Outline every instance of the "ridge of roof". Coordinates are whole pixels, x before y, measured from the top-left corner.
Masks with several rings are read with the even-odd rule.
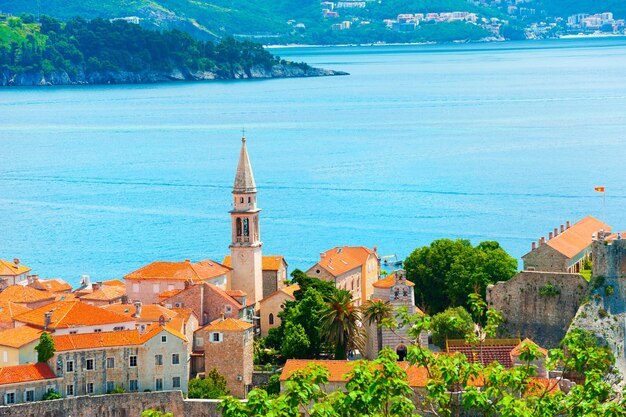
[[[10,301],[16,303],[28,303],[46,300],[51,300],[55,298],[55,295],[46,291],[39,290],[26,286],[15,284],[16,285],[11,285],[6,288],[0,294],[0,300]]]
[[[571,259],[589,246],[592,242],[592,235],[602,229],[607,232],[611,231],[612,227],[591,216],[587,216],[569,227],[552,238],[546,241],[547,245]]]
[[[372,250],[363,246],[344,246],[340,247],[335,247],[322,253],[319,260],[316,265],[318,265],[324,269],[333,276],[337,277],[351,270],[361,267],[367,260],[369,256],[377,253]]]
[[[227,273],[230,268],[212,260],[205,260],[195,263],[186,260],[181,262],[173,261],[154,261],[122,277],[126,280],[132,279],[141,280],[163,279],[189,281],[195,282],[211,280]]]
[[[247,322],[232,318],[227,318],[223,320],[219,319],[215,320],[198,330],[204,329],[205,330],[210,330],[233,331],[244,331],[249,329],[253,327],[253,325]]]
[[[0,275],[5,275],[16,276],[21,275],[27,272],[31,271],[31,268],[21,264],[0,259]]]
[[[57,378],[47,363],[38,363],[34,364],[27,364],[5,367],[0,368],[0,385],[3,385],[51,379],[55,379]]]
[[[50,325],[48,327],[51,329],[97,325],[132,322],[134,320],[125,316],[111,312],[76,300],[74,301],[57,301],[32,310],[15,317],[15,321],[31,324],[40,327],[44,327],[44,314],[50,312],[52,313]]]
[[[39,339],[43,331],[43,330],[27,325],[0,331],[0,346],[7,346],[9,347],[18,348]]]

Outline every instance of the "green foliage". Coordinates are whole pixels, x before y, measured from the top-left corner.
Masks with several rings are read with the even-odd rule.
[[[107,394],[121,394],[126,393],[126,392],[125,388],[121,385],[116,385],[113,389],[107,392]]]
[[[73,18],[64,23],[43,15],[40,25],[9,25],[10,36],[4,36],[8,25],[0,24],[0,67],[18,73],[28,71],[64,71],[71,75],[84,70],[87,74],[125,71],[136,72],[156,70],[166,72],[176,69],[194,71],[212,71],[222,78],[234,78],[236,72],[244,72],[249,75],[252,67],[257,66],[268,68],[280,62],[260,45],[249,41],[238,41],[232,38],[226,38],[217,44],[195,40],[189,34],[176,30],[160,32],[144,29],[137,25],[121,21],[110,21],[98,18],[88,21],[81,18]]]
[[[54,390],[49,390],[43,395],[42,399],[43,401],[60,399],[62,398],[61,394]]]
[[[267,385],[266,390],[269,395],[278,395],[280,392],[280,374],[275,374],[270,377]]]
[[[229,394],[229,390],[227,388],[227,381],[214,367],[206,376],[204,379],[195,378],[190,380],[188,386],[188,398],[209,399],[217,399]]]
[[[311,344],[304,329],[301,324],[291,322],[287,322],[284,332],[285,336],[282,342],[281,354],[284,359],[291,359],[296,358],[301,359],[307,357],[309,353]]]
[[[334,355],[335,359],[346,359],[348,354],[351,350],[358,349],[364,352],[364,335],[360,323],[359,309],[355,306],[350,293],[342,290],[336,293],[328,301],[326,307],[322,313],[321,322],[321,333],[326,340],[335,347],[335,351]]]
[[[509,255],[495,241],[486,241],[479,244],[475,247],[467,240],[459,240],[441,239],[433,242],[428,246],[416,249],[407,258],[404,263],[407,274],[407,278],[415,284],[415,294],[416,302],[427,312],[433,314],[444,311],[448,307],[461,306],[468,308],[467,294],[477,292],[484,297],[487,285],[500,281],[505,281],[514,276],[517,271],[517,261]]]
[[[166,413],[158,411],[154,409],[148,409],[150,410],[146,410],[141,413],[141,417],[174,417],[173,413]]]
[[[594,291],[600,288],[604,285],[605,281],[605,277],[603,276],[597,276],[593,281],[591,290]]]
[[[556,286],[554,284],[548,283],[543,286],[539,288],[539,295],[543,297],[552,297],[556,296],[560,294],[560,289]]]
[[[471,316],[463,307],[447,308],[444,312],[432,316],[431,327],[433,343],[443,349],[445,349],[447,339],[465,339],[467,335],[471,334],[474,329],[474,324]]]
[[[38,345],[34,348],[37,353],[39,363],[45,363],[53,357],[56,350],[55,349],[54,342],[52,338],[49,333],[43,332],[40,337]]]
[[[296,268],[291,274],[291,284],[298,284],[300,288],[294,292],[295,301],[301,301],[309,288],[316,290],[321,295],[324,300],[328,300],[337,290],[333,283],[328,281],[324,281],[317,278],[308,276],[302,271]]]
[[[604,290],[606,296],[612,296],[614,293],[614,287],[611,285],[607,285]]]

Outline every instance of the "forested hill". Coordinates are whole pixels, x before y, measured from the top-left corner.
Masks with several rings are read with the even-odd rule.
[[[139,83],[178,80],[261,78],[336,75],[334,71],[312,68],[305,64],[282,61],[255,43],[226,38],[217,44],[196,40],[187,33],[177,30],[159,32],[144,29],[137,25],[122,20],[112,21],[101,19],[85,20],[81,18],[74,18],[64,22],[43,15],[37,24],[29,17],[22,18],[2,16],[4,21],[0,21],[0,85],[82,84],[123,83]]]

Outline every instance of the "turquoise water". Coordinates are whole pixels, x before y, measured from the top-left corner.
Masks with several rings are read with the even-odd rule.
[[[351,48],[306,48],[277,50],[282,56],[352,73],[348,77],[123,86],[0,89],[0,259],[19,258],[43,277],[62,277],[75,284],[82,273],[97,279],[117,278],[153,260],[220,259],[228,252],[230,195],[239,150],[241,129],[245,125],[262,211],[261,235],[265,254],[283,254],[291,267],[305,268],[315,262],[320,251],[342,244],[378,246],[380,252],[407,256],[412,249],[440,237],[498,240],[516,258],[530,249],[530,242],[560,224],[591,214],[625,230],[626,88],[626,40],[613,39],[437,46],[398,46]],[[593,186],[607,186],[606,209]]]

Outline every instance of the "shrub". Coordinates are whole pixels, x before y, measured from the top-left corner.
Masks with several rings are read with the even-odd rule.
[[[598,315],[600,318],[604,318],[608,317],[609,314],[608,313],[605,309],[601,309],[598,311]]]
[[[45,401],[50,400],[61,399],[62,397],[58,392],[54,390],[50,390],[50,391],[43,395],[42,400]]]
[[[610,296],[614,294],[614,287],[610,285],[609,285],[605,287],[605,294],[606,296]]]
[[[556,296],[560,294],[560,289],[554,285],[550,283],[549,283],[539,288],[539,295],[543,297],[552,297]]]

